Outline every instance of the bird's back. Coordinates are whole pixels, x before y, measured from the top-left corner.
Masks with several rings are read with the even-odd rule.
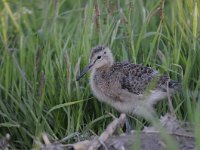
[[[127,62],[123,62],[125,63],[114,63],[110,70],[110,78],[116,78],[119,82],[121,86],[122,89],[125,89],[129,91],[129,92],[137,95],[142,94],[146,91],[144,90],[160,90],[164,92],[166,92],[168,88],[176,90],[180,85],[179,83],[170,79],[169,76],[165,75],[161,75],[155,70],[150,67],[139,65],[141,64],[135,64]]]

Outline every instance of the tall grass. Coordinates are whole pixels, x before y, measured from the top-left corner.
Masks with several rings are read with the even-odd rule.
[[[191,121],[195,123],[195,128],[198,147],[200,150],[200,113],[199,111],[200,99],[200,20],[199,16],[200,12],[200,3],[198,0],[160,1],[154,0],[148,1],[143,0],[123,1],[107,0],[101,1],[61,0],[26,1],[18,0],[13,1],[3,0],[0,3],[0,65],[0,136],[11,133],[11,140],[10,147],[14,149],[18,148],[22,149],[37,148],[37,141],[41,141],[41,134],[44,132],[48,133],[54,139],[60,139],[69,135],[74,135],[78,132],[87,137],[94,133],[98,134],[104,130],[108,122],[112,119],[106,112],[110,112],[117,115],[116,111],[104,104],[99,103],[92,95],[86,77],[78,83],[74,80],[80,69],[87,64],[91,47],[100,44],[108,45],[112,50],[117,61],[129,60],[135,63],[140,63],[151,66],[163,73],[167,73],[174,79],[178,80],[183,84],[183,88],[180,93],[173,97],[173,104],[178,119]],[[158,115],[163,114],[168,111],[167,100],[157,105]],[[144,124],[139,120],[133,119],[134,128],[141,128]]]

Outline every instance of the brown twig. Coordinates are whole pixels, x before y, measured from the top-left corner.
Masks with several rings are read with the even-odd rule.
[[[100,12],[99,8],[97,4],[95,4],[95,10],[94,21],[96,29],[96,31],[99,31],[99,20]]]
[[[138,140],[137,137],[138,133],[140,135],[141,145],[141,149],[144,150],[153,150],[157,149],[158,150],[165,149],[167,146],[164,140],[161,138],[159,129],[157,129],[153,127],[147,127],[142,131],[134,131],[134,130],[129,134],[123,134],[119,136],[113,136],[114,132],[122,125],[123,125],[126,119],[124,114],[122,114],[119,119],[115,119],[109,124],[104,132],[98,137],[90,141],[83,141],[75,144],[71,144],[71,149],[76,150],[92,150],[105,149],[120,150],[124,149],[128,150],[132,150],[132,149]],[[166,116],[161,117],[160,121],[161,125],[165,128],[170,136],[175,139],[177,143],[180,148],[180,149],[189,150],[187,149],[194,150],[195,148],[195,137],[193,131],[189,132],[187,132],[188,129],[182,127],[182,126],[184,122],[177,121],[175,117],[169,114],[164,115]]]
[[[118,128],[124,125],[126,119],[126,115],[125,114],[121,114],[119,118],[114,119],[107,127],[106,129],[100,136],[97,140],[93,141],[92,145],[90,146],[88,150],[93,150],[98,149],[101,145],[101,143],[105,143],[106,140],[112,135],[113,135],[114,131],[115,133],[117,129],[118,131]]]

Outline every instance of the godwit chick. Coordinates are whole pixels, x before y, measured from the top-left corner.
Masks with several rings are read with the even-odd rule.
[[[94,47],[91,52],[89,63],[77,78],[77,81],[86,74],[89,70],[93,70],[90,76],[90,85],[94,95],[96,96],[98,100],[106,103],[112,106],[122,113],[127,113],[141,116],[147,119],[153,115],[154,113],[153,105],[160,100],[165,99],[168,95],[172,95],[178,88],[180,84],[176,81],[171,80],[167,75],[162,76],[155,70],[149,67],[144,66],[127,62],[114,62],[113,56],[111,50],[107,47],[100,45],[101,46]]]

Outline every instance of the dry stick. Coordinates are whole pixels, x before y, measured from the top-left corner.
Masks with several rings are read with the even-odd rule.
[[[85,141],[81,141],[77,143],[73,144],[68,144],[64,146],[69,150],[88,150],[88,147],[91,145],[92,141],[86,140]]]
[[[8,150],[9,143],[8,143],[11,137],[10,134],[7,133],[5,136],[5,137],[0,138],[0,149],[7,150]]]
[[[47,134],[45,133],[43,133],[42,136],[43,140],[45,144],[46,145],[50,145],[51,143],[48,138]]]
[[[119,150],[126,150],[124,149],[130,147],[130,142],[131,142],[133,146],[133,142],[137,132],[139,131],[132,131],[131,134],[132,135],[122,134],[123,136],[112,137],[111,135],[123,124],[125,123],[126,119],[125,114],[122,114],[119,119],[114,119],[114,121],[107,126],[106,131],[102,133],[100,137],[97,137],[91,141],[84,141],[73,144],[69,144],[65,146],[67,146],[69,150],[96,150],[101,146],[105,148],[105,149],[109,149],[112,147]],[[169,133],[167,134],[171,135],[176,138],[176,139],[180,146],[184,144],[188,147],[192,146],[195,147],[195,145],[193,132],[188,132],[188,130],[182,127],[182,124],[177,124],[181,126],[177,126],[175,118],[166,114],[166,116],[162,117],[160,120],[162,126],[168,130],[168,128],[171,128],[166,124],[171,124],[173,125],[173,129],[169,129]],[[144,135],[143,144],[148,141],[151,140],[151,136],[154,137],[155,135],[159,135],[160,132],[154,128],[148,127],[150,129],[143,130],[143,132],[139,132],[140,133]],[[160,137],[158,137],[158,140],[162,147],[164,146]],[[153,142],[152,144],[154,145],[158,142],[154,141],[151,141]],[[122,140],[123,144],[117,145],[116,144],[121,142]],[[149,149],[147,146],[145,149]],[[185,141],[188,140],[186,144]],[[156,146],[160,147],[159,145]],[[165,118],[167,119],[162,119]]]
[[[100,136],[97,140],[93,141],[93,142],[89,148],[88,150],[94,150],[101,146],[101,143],[104,143],[117,129],[123,125],[124,125],[126,119],[126,115],[125,114],[121,114],[119,118],[114,119],[107,127],[106,129]]]

